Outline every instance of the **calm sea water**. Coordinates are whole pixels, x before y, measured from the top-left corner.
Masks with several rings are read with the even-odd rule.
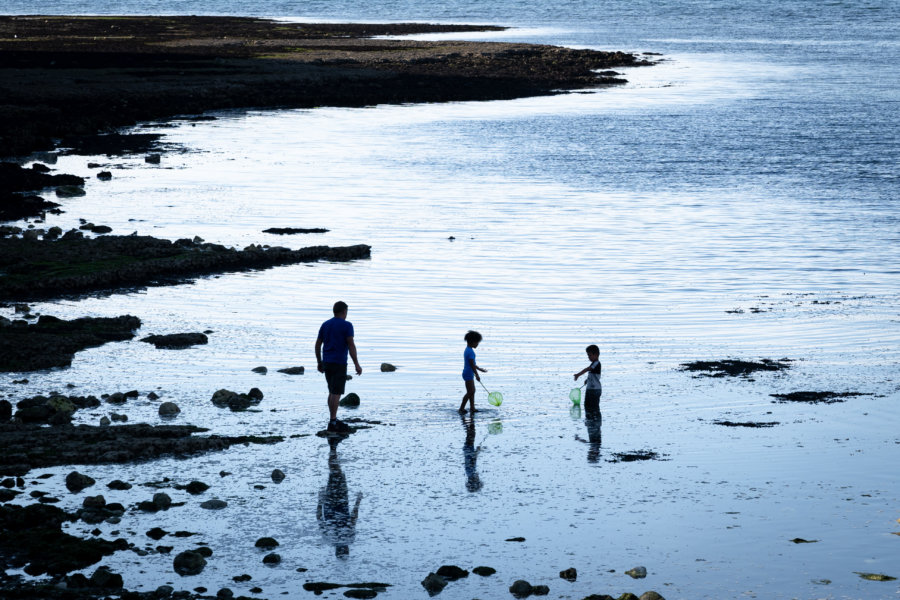
[[[299,435],[275,447],[241,448],[188,461],[84,468],[99,481],[205,480],[230,508],[211,515],[183,492],[167,491],[186,505],[152,517],[130,512],[119,526],[101,525],[151,549],[150,527],[197,530],[199,537],[160,542],[186,550],[202,537],[216,552],[201,576],[179,579],[164,553],[138,558],[121,552],[105,561],[137,590],[170,581],[178,588],[262,587],[261,597],[304,597],[303,581],[384,581],[396,585],[384,597],[424,597],[419,581],[443,564],[495,566],[498,575],[451,583],[440,598],[503,598],[515,578],[549,585],[554,599],[655,589],[668,598],[894,598],[897,583],[862,580],[859,571],[900,576],[900,488],[893,469],[899,445],[900,229],[896,194],[900,180],[898,4],[891,2],[571,2],[503,1],[432,4],[407,2],[120,2],[113,6],[58,0],[42,4],[3,0],[3,12],[78,14],[238,14],[309,20],[485,22],[515,26],[510,32],[471,37],[662,53],[659,66],[626,71],[628,86],[581,94],[507,102],[228,113],[211,122],[151,125],[171,150],[157,168],[136,157],[60,156],[58,170],[90,175],[91,160],[112,167],[112,182],[89,181],[87,197],[65,200],[66,212],[43,225],[77,226],[79,217],[127,233],[190,237],[236,246],[370,243],[373,259],[356,263],[304,265],[204,279],[196,283],[104,298],[35,304],[36,312],[65,316],[136,314],[145,322],[141,334],[212,330],[209,345],[178,352],[160,351],[134,340],[80,353],[70,369],[31,374],[27,386],[2,381],[0,392],[19,397],[75,385],[80,394],[151,389],[183,407],[177,422],[210,426],[217,432]],[[317,326],[338,298],[348,301],[365,373],[348,384],[364,400],[355,415],[381,423],[341,443],[336,452],[352,503],[363,493],[349,556],[340,559],[316,520],[317,501],[335,468],[326,443],[310,434],[324,426],[324,383],[316,374],[289,377],[274,369],[312,363]],[[477,414],[473,425],[460,419],[462,335],[472,327],[486,335],[478,354],[487,387],[504,392],[505,403]],[[566,398],[588,343],[598,343],[604,368],[603,424],[599,432]],[[793,358],[790,371],[743,380],[693,378],[677,368],[682,361],[727,358]],[[257,413],[223,413],[208,401],[219,387],[245,391],[255,385],[267,394]],[[802,390],[872,393],[832,405],[773,405],[770,394]],[[252,543],[267,534],[281,541],[282,566],[266,569]],[[276,226],[329,227],[328,234],[287,238],[260,233]],[[141,398],[126,407],[131,420],[157,422],[156,404]],[[652,450],[663,460],[613,463],[617,453]],[[779,422],[767,429],[725,428],[712,423],[717,420]],[[648,578],[634,581],[622,573],[646,565]],[[107,500],[135,502],[135,493],[108,492]],[[571,565],[579,570],[575,584],[556,576]],[[289,475],[279,486],[268,479],[276,466]],[[82,498],[61,491],[65,506],[79,506]],[[396,373],[379,373],[381,361],[399,365]],[[249,584],[230,581],[241,572],[254,575]],[[261,364],[271,369],[265,377],[249,372]],[[106,410],[78,416],[94,423]]]

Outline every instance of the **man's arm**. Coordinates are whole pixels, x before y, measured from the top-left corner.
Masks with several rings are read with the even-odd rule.
[[[321,338],[317,338],[315,345],[315,353],[317,361],[317,368],[319,372],[324,372],[324,368],[322,362],[321,350],[323,342]]]
[[[361,367],[357,357],[357,352],[353,337],[349,335],[346,339],[348,348],[349,354],[354,363],[357,375],[362,375],[362,367]]]

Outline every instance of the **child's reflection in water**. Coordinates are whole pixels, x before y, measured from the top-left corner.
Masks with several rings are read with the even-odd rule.
[[[464,462],[464,466],[466,478],[466,487],[469,492],[477,492],[483,487],[477,469],[477,457],[480,447],[476,448],[474,444],[476,433],[474,415],[470,415],[468,418],[461,416],[466,435],[463,448]]]

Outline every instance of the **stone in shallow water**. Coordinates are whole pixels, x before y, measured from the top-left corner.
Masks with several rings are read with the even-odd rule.
[[[182,576],[196,575],[202,571],[206,564],[206,560],[200,553],[192,551],[185,551],[180,553],[174,558],[173,565],[175,572]]]
[[[624,573],[635,579],[645,578],[647,575],[647,570],[644,566],[640,566],[630,569]]]
[[[421,584],[426,590],[431,597],[441,592],[448,583],[446,579],[432,572],[428,574]]]
[[[227,507],[227,502],[217,499],[211,499],[200,504],[201,508],[212,510],[219,510],[223,509]]]
[[[491,567],[483,566],[478,566],[473,569],[472,572],[480,576],[485,577],[490,576],[496,573],[496,569]]]

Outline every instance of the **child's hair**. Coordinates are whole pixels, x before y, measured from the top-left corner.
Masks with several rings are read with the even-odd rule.
[[[598,354],[599,356],[599,349],[597,345],[592,344],[586,347],[586,352],[589,353],[594,354]]]
[[[483,339],[481,334],[478,331],[470,330],[465,334],[464,339],[468,344],[474,343],[479,343]]]

